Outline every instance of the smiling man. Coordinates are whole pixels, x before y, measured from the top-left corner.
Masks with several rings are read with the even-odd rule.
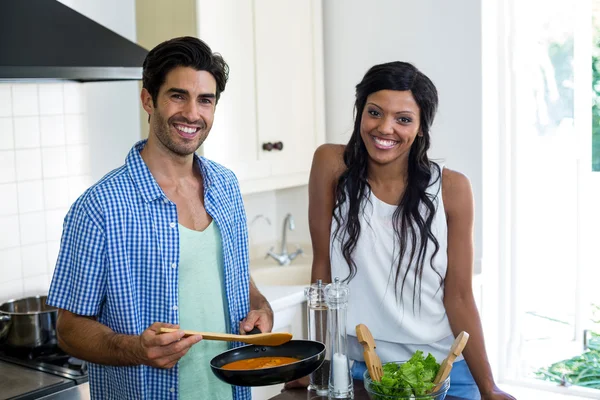
[[[70,354],[90,362],[89,375],[92,398],[130,399],[250,399],[250,389],[229,386],[217,380],[210,370],[209,359],[228,349],[224,342],[205,341],[199,336],[184,337],[181,330],[160,334],[160,328],[183,328],[201,331],[243,333],[257,327],[264,332],[272,329],[273,315],[270,306],[249,278],[246,216],[237,180],[232,172],[220,165],[195,154],[210,132],[217,103],[228,79],[228,67],[222,57],[197,38],[181,37],[162,43],[149,52],[143,65],[142,105],[149,116],[149,138],[134,145],[123,166],[111,172],[90,188],[74,203],[65,219],[60,251],[47,303],[60,309],[57,327],[60,346]]]

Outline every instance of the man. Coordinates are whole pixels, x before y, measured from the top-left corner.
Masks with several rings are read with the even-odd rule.
[[[216,379],[210,370],[209,359],[228,348],[224,342],[202,341],[201,336],[184,337],[182,330],[159,334],[162,327],[222,332],[243,333],[257,327],[262,331],[272,330],[273,315],[269,304],[249,279],[246,217],[237,180],[232,172],[213,162],[195,155],[211,129],[216,105],[228,79],[228,64],[197,38],[181,37],[162,43],[149,52],[143,65],[142,105],[149,116],[149,137],[132,148],[123,166],[111,172],[89,189],[74,203],[65,219],[60,252],[47,303],[60,308],[57,327],[60,346],[70,354],[90,362],[89,375],[92,398],[147,399],[190,398],[205,399],[250,399],[250,389],[229,386]]]

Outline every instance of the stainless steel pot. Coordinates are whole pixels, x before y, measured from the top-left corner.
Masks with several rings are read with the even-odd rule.
[[[0,343],[15,347],[21,347],[32,348],[57,343],[56,330],[56,322],[58,313],[58,309],[54,307],[46,305],[46,296],[37,296],[27,298],[9,301],[0,305]]]

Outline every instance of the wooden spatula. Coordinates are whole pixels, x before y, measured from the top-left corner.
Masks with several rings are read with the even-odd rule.
[[[383,374],[381,360],[375,351],[376,345],[373,337],[369,329],[363,324],[358,324],[356,327],[357,339],[363,346],[363,354],[368,371],[370,376],[373,381],[379,382]]]
[[[188,330],[184,330],[184,337],[195,335],[201,335],[204,340],[235,341],[256,345],[277,346],[286,343],[292,339],[292,334],[285,332],[263,333],[248,335],[240,335],[221,333],[205,332],[201,332]],[[167,333],[177,331],[177,329],[167,328],[160,328],[159,333]]]
[[[440,389],[441,385],[446,379],[449,375],[451,371],[453,363],[457,357],[461,354],[463,350],[466,345],[469,338],[469,333],[462,331],[456,338],[451,347],[450,351],[448,355],[443,361],[437,374],[433,382],[434,386],[432,393]]]

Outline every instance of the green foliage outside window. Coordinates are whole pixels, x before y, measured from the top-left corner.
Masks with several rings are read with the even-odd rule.
[[[592,305],[593,309],[593,316],[592,321],[595,325],[595,331],[590,332],[590,336],[588,340],[588,349],[580,355],[574,357],[569,359],[557,362],[547,367],[539,369],[536,373],[539,379],[554,382],[565,386],[572,385],[580,386],[595,389],[600,389],[600,306],[596,305]]]
[[[600,171],[600,29],[595,20],[594,23],[595,31],[592,52],[592,106],[592,171]]]

